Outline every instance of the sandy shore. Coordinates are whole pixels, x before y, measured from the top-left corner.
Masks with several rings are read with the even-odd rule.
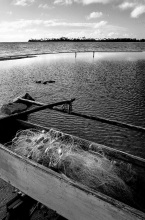
[[[11,60],[18,59],[31,58],[36,57],[33,55],[26,55],[20,56],[22,55],[18,56],[12,56],[0,57],[0,61]]]
[[[12,199],[16,194],[14,191],[14,187],[13,187],[9,184],[4,181],[5,180],[0,179],[0,220],[2,220],[4,217],[6,213],[6,203]]]

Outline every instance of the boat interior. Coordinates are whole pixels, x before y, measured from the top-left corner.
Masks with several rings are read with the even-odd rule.
[[[105,154],[105,156],[111,160],[115,161],[115,163],[119,164],[119,167],[121,163],[121,165],[124,170],[128,167],[132,170],[133,176],[132,174],[132,178],[128,183],[128,184],[131,190],[133,196],[132,201],[128,203],[128,200],[126,203],[132,207],[133,207],[145,213],[145,163],[140,161],[138,162],[140,163],[136,163],[137,159],[133,160],[133,157],[129,162],[129,156],[127,156],[127,162],[124,156],[124,160],[119,158],[119,153],[112,154],[111,150],[106,150],[102,148]],[[9,146],[11,146],[11,142],[12,140],[15,136],[17,132],[18,131],[33,128],[49,131],[49,128],[46,128],[42,126],[35,125],[26,121],[17,119],[12,119],[8,117],[7,119],[1,120],[0,127],[0,133],[1,133],[0,137],[0,141],[1,145],[2,145],[9,149]],[[98,149],[97,144],[93,143],[95,144],[92,144],[93,148],[90,152],[97,153]],[[88,142],[84,140],[82,146],[83,150],[87,150]],[[124,203],[124,198],[122,200]]]

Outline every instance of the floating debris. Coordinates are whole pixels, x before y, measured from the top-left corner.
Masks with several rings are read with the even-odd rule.
[[[34,81],[38,84],[44,84],[45,85],[49,83],[55,83],[55,81],[54,80],[50,80],[46,81],[36,80],[38,81]]]

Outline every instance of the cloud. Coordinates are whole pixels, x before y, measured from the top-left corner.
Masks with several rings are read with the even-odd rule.
[[[129,8],[131,8],[135,6],[135,3],[133,2],[123,2],[123,3],[119,5],[119,7],[120,9],[125,10]]]
[[[138,6],[135,8],[134,9],[131,13],[131,17],[136,18],[138,18],[141,14],[145,13],[145,5],[141,5],[139,6]]]
[[[114,0],[74,0],[74,1],[82,3],[85,5],[88,5],[94,3],[99,3],[106,4],[111,2]]]
[[[116,0],[55,0],[54,3],[55,4],[67,5],[71,5],[73,3],[80,3],[84,5],[87,5],[95,3],[99,3],[106,4]]]
[[[15,31],[28,28],[34,28],[38,27],[39,28],[56,27],[65,27],[76,28],[95,29],[103,27],[107,24],[107,21],[101,21],[97,23],[80,23],[78,22],[74,23],[62,22],[58,20],[27,20],[21,19],[21,20],[9,22],[1,22],[0,25],[0,30],[3,31]]]
[[[128,0],[127,2],[123,2],[123,3],[119,5],[119,8],[123,10],[129,9],[133,9],[132,10],[131,14],[130,14],[132,18],[137,18],[144,13],[145,13],[145,0],[130,0],[130,1]]]
[[[13,3],[14,5],[21,6],[28,6],[35,2],[35,0],[14,0]]]
[[[120,35],[116,32],[112,32],[108,33],[107,37],[111,38],[115,38],[119,36]]]
[[[95,24],[95,28],[99,28],[106,25],[107,23],[107,21],[101,21]]]
[[[132,37],[131,34],[125,33],[120,34],[119,32],[109,32],[107,35],[108,38],[121,38],[119,37],[126,38],[131,38]]]
[[[51,7],[47,4],[39,4],[38,8],[46,9],[50,9],[54,7]]]
[[[8,15],[12,15],[12,11],[8,11],[6,12]]]
[[[83,31],[75,32],[77,31],[68,32],[64,34],[64,37],[73,38],[84,38],[82,37],[91,38],[101,38],[102,36],[102,32],[99,30],[95,30],[89,31],[81,30]]]
[[[75,23],[59,22],[58,22],[51,20],[47,20],[49,21],[45,21],[42,23],[46,26],[51,26],[55,27],[53,26],[69,27],[78,27],[82,28],[80,27],[87,28],[99,28],[106,25],[107,23],[107,21],[101,21],[97,23],[78,23],[80,22]]]
[[[99,22],[83,22],[85,23],[77,22],[65,22],[57,19],[49,20],[38,19],[36,20],[28,20],[20,19],[22,20],[18,20],[9,22],[0,22],[0,31],[1,35],[0,38],[3,42],[4,40],[11,41],[12,41],[12,37],[16,34],[18,35],[14,40],[14,41],[18,40],[19,41],[26,41],[31,38],[41,38],[48,37],[52,38],[65,36],[76,37],[81,37],[85,36],[86,37],[103,38],[109,36],[107,35],[112,36],[116,34],[117,32],[119,36],[123,36],[124,33],[126,33],[126,28],[118,26],[115,26],[107,23],[107,21],[103,20]],[[5,39],[4,36],[8,36]],[[111,33],[112,31],[112,34],[108,34]]]
[[[71,37],[69,38],[74,37],[74,38],[77,37],[81,37],[85,36],[87,39],[87,37],[90,38],[105,38],[109,37],[112,38],[121,37],[125,37],[127,36],[126,31],[127,30],[123,27],[115,26],[106,24],[105,26],[101,26],[101,28],[99,28],[99,25],[97,29],[82,29],[82,30],[78,32],[76,31],[71,31],[63,34],[65,35],[62,36]]]
[[[100,3],[101,4],[108,4],[114,2],[114,4],[118,3],[119,2],[124,2],[122,3],[118,6],[118,7],[123,10],[130,8],[132,8],[136,6],[143,5],[145,2],[145,0],[126,0],[128,1],[122,0],[54,0],[54,4],[61,5],[70,5],[74,3],[79,3],[85,5],[96,4]]]
[[[0,28],[1,32],[2,30],[6,32],[6,31],[10,32],[8,31],[14,31],[26,28],[34,25],[38,25],[42,24],[42,20],[28,20],[20,19],[22,20],[7,22],[1,22],[0,24]]]
[[[54,3],[55,4],[68,5],[69,5],[73,3],[73,0],[55,0]]]
[[[88,20],[91,19],[102,17],[103,13],[101,12],[93,12],[91,13],[90,14],[90,15],[86,17]]]

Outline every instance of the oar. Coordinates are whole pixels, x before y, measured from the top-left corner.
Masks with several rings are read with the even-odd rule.
[[[124,152],[108,147],[102,145],[103,147],[104,152],[108,155],[113,158],[117,158],[124,161],[135,164],[141,167],[145,168],[145,159],[133,155],[127,154],[129,153]],[[63,110],[55,108],[52,108],[55,106],[62,104],[64,104],[68,103],[68,104],[72,103],[75,99],[72,99],[67,101],[61,102],[49,105],[47,105],[43,103],[35,101],[22,98],[19,98],[15,101],[20,102],[27,104],[32,104],[44,107],[46,106],[51,110],[53,110],[68,114],[68,112],[64,112]],[[69,114],[76,116],[84,117],[84,118],[96,120],[103,120],[102,122],[108,123],[108,121],[109,120],[105,119],[96,118],[92,116],[83,115],[79,113],[76,113],[71,111]],[[133,125],[123,124],[120,122],[115,123],[116,126],[118,124],[124,127],[131,126],[132,129]],[[145,129],[140,127],[135,127],[135,129],[140,130],[140,129],[144,131],[145,131]],[[90,148],[89,150],[92,152]],[[36,108],[39,109],[41,108]],[[94,149],[93,152],[94,154]],[[53,105],[53,107],[51,106]],[[114,125],[114,122],[113,123]]]
[[[115,126],[119,126],[125,128],[131,129],[134,130],[141,131],[145,132],[145,128],[141,127],[142,126],[137,126],[130,124],[122,122],[116,121],[117,120],[112,120],[101,117],[89,116],[84,114],[71,111],[72,112],[69,112],[70,115],[72,115],[80,117],[87,119],[90,119],[95,121],[99,121],[103,123],[107,123]],[[23,102],[23,103],[30,104],[34,104],[40,106],[45,106],[45,104],[43,103],[38,102],[29,100],[23,98],[19,98],[17,99]],[[68,112],[61,110],[62,109],[53,108],[54,106],[58,106],[56,105],[55,105],[52,107],[48,106],[46,107],[52,110],[58,111],[64,113],[68,114]],[[73,99],[64,103],[61,104],[68,104],[72,103],[75,99]]]
[[[12,119],[16,119],[22,117],[22,116],[26,116],[27,115],[38,111],[43,110],[48,108],[51,109],[55,106],[57,106],[65,104],[69,104],[75,100],[76,99],[70,99],[72,100],[63,101],[51,104],[45,104],[38,107],[36,107],[32,109],[28,110],[18,113],[13,114],[8,116],[6,116],[2,118],[0,118],[0,122],[4,120]],[[24,101],[28,103],[30,101],[28,100]]]

